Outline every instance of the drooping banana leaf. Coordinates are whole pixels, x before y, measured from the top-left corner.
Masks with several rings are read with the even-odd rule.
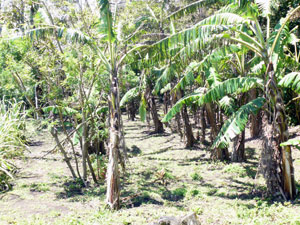
[[[279,85],[283,87],[287,87],[292,89],[293,90],[297,93],[300,93],[300,72],[294,72],[290,73],[285,76],[280,80]]]
[[[246,92],[255,87],[259,87],[262,88],[263,86],[263,80],[259,78],[253,77],[243,77],[239,78],[232,78],[218,84],[209,90],[208,91],[203,97],[199,99],[198,103],[199,105],[203,105],[204,103],[208,103],[219,100],[225,96],[229,94],[237,94]]]
[[[248,120],[250,114],[256,114],[259,110],[264,104],[265,103],[265,99],[261,97],[260,97],[242,106],[239,110],[232,114],[232,116],[227,120],[225,122],[220,131],[213,144],[211,148],[223,148],[227,147],[230,141],[244,130]]]
[[[109,0],[99,0],[100,10],[100,22],[99,31],[104,34],[107,35],[107,40],[112,41],[116,40],[115,39],[115,36],[113,30],[113,23],[112,14],[111,12]]]
[[[126,92],[124,96],[122,98],[120,102],[120,107],[124,106],[125,104],[135,98],[139,95],[139,87],[134,87],[136,88],[133,88]]]
[[[246,92],[253,88],[258,87],[263,88],[263,80],[259,78],[253,77],[243,77],[241,78],[232,78],[218,84],[210,89],[206,93],[200,92],[194,93],[183,98],[178,101],[169,111],[165,116],[162,121],[167,122],[173,118],[181,109],[184,104],[196,103],[200,106],[206,103],[217,101],[221,99],[229,94],[237,94]]]

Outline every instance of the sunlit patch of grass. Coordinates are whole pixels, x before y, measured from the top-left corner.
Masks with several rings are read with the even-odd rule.
[[[187,192],[186,188],[177,188],[173,190],[170,190],[172,191],[167,190],[163,192],[163,196],[162,196],[165,200],[172,201],[178,201],[184,199],[185,196]]]
[[[49,184],[45,183],[32,183],[34,184],[30,184],[29,187],[30,191],[35,192],[46,192],[50,190]]]
[[[240,165],[238,164],[229,164],[225,166],[222,171],[224,172],[224,173],[235,174],[239,177],[246,177],[247,175],[246,169]]]
[[[300,159],[298,159],[294,161],[295,166],[296,165],[300,165]]]
[[[190,175],[192,179],[192,180],[196,181],[200,181],[204,179],[203,178],[200,174],[199,176],[199,173],[195,172]]]
[[[209,196],[211,196],[217,193],[218,189],[213,187],[214,188],[209,188],[209,189],[206,194]]]
[[[192,210],[195,214],[199,215],[203,214],[203,208],[199,207],[195,208],[192,209]]]
[[[254,204],[248,204],[236,203],[234,207],[237,217],[240,221],[244,221],[244,223],[251,224],[264,224],[277,223],[274,221],[280,221],[280,224],[300,224],[300,216],[294,214],[291,210],[293,206],[289,203],[284,204],[277,202],[270,204],[266,201],[259,200]]]

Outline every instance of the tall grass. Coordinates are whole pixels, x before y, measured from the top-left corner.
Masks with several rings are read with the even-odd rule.
[[[10,180],[13,179],[13,175],[15,168],[13,162],[13,158],[23,153],[25,146],[25,112],[22,108],[23,106],[23,102],[9,101],[2,100],[0,103],[0,192],[4,191],[10,188]]]

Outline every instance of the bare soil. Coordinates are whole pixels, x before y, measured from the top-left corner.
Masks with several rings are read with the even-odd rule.
[[[129,159],[126,172],[122,174],[122,210],[111,212],[105,208],[105,182],[97,186],[92,185],[87,188],[72,180],[67,167],[59,153],[55,153],[42,157],[56,145],[47,131],[42,131],[35,135],[33,144],[23,158],[16,160],[19,170],[12,190],[0,195],[0,224],[122,224],[147,224],[157,220],[162,216],[183,216],[194,210],[202,224],[300,224],[300,208],[299,201],[283,203],[279,198],[275,201],[265,195],[264,180],[260,177],[256,177],[259,156],[261,148],[261,139],[251,140],[247,132],[246,152],[248,160],[244,163],[234,163],[214,162],[209,159],[210,154],[208,146],[199,145],[191,149],[186,149],[177,134],[171,134],[168,128],[163,135],[150,134],[153,128],[148,128],[146,124],[139,121],[129,121],[124,117],[126,137],[126,145],[128,149]],[[300,178],[300,154],[295,149],[294,154],[295,177],[298,183]],[[294,137],[298,137],[299,127],[295,127],[290,130]]]

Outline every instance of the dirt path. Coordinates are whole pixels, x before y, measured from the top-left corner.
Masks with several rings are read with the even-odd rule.
[[[80,201],[70,201],[69,197],[80,197],[82,193],[76,193],[76,183],[73,188],[69,181],[70,173],[61,157],[59,153],[51,154],[43,157],[47,152],[52,149],[55,145],[50,135],[47,131],[41,131],[29,148],[25,153],[25,157],[16,161],[16,164],[20,170],[14,182],[13,189],[5,194],[0,195],[0,221],[10,224],[19,224],[19,220],[34,224],[38,221],[40,217],[49,222],[60,216],[71,217],[75,214],[80,215],[92,210],[97,210],[99,206],[99,199],[95,198],[91,201],[86,202]]]

